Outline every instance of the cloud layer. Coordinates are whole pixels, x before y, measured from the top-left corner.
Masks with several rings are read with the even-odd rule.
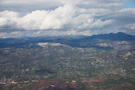
[[[89,10],[78,8],[72,5],[67,4],[62,7],[59,7],[54,10],[46,11],[48,10],[37,10],[27,14],[27,15],[21,17],[20,18],[19,13],[12,11],[7,11],[0,12],[0,27],[6,27],[6,26],[14,28],[29,30],[40,30],[57,29],[63,30],[70,29],[76,29],[78,30],[83,29],[100,28],[104,27],[104,26],[112,23],[114,21],[110,20],[104,20],[104,21],[100,19],[96,19],[94,16],[96,12],[93,12],[94,10],[92,12]]]
[[[28,36],[30,35],[31,36],[36,35],[34,36],[43,35],[56,35],[54,36],[61,35],[89,35],[102,33],[119,32],[125,32],[131,34],[135,34],[135,9],[133,8],[124,8],[126,5],[123,4],[122,1],[129,1],[127,0],[107,0],[109,1],[103,0],[78,0],[74,1],[70,0],[52,0],[54,1],[46,0],[32,0],[34,1],[28,0],[19,1],[13,0],[1,0],[1,4],[4,9],[8,8],[5,10],[0,9],[0,29],[2,32],[0,33],[0,37],[8,36],[14,36],[18,34],[20,36],[24,36],[24,35]],[[25,12],[20,10],[21,5],[22,6],[28,6],[33,9],[28,9],[28,7],[24,7],[22,8],[27,9],[29,10],[26,14]],[[19,7],[16,9],[13,7],[12,9],[14,10],[7,9],[12,7],[12,6]],[[26,30],[25,34],[20,31],[18,30]],[[29,31],[35,31],[31,35]],[[40,5],[42,6],[35,7],[33,6]],[[13,30],[9,32],[6,32],[10,30]],[[41,7],[45,9],[43,9],[39,8]]]

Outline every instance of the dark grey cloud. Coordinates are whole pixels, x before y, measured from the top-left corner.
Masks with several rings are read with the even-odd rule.
[[[130,1],[128,0],[1,0],[0,4],[1,8],[0,9],[1,11],[7,9],[5,10],[21,11],[25,11],[29,10],[27,11],[40,10],[48,10],[56,8],[65,4],[73,4],[79,6],[77,7],[90,8],[109,8],[113,9],[111,8],[115,9],[113,8],[117,9],[121,7],[123,7],[124,4],[122,3],[118,3],[116,2]]]

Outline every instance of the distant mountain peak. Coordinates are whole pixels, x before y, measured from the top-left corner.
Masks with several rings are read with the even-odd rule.
[[[135,37],[131,35],[123,33],[124,32],[119,32],[115,34],[115,33],[104,34],[94,35],[88,38],[95,39],[102,39],[116,41],[135,41]]]

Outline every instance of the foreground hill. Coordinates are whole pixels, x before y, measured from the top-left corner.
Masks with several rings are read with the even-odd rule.
[[[120,51],[114,50],[103,50],[92,48],[79,48],[57,43],[38,43],[36,44],[40,47],[36,48],[1,48],[0,51],[0,90],[92,90],[97,90],[101,89],[106,90],[112,89],[113,90],[130,90],[135,89],[134,84],[135,86],[135,77],[134,79],[135,71],[135,51],[124,50]]]

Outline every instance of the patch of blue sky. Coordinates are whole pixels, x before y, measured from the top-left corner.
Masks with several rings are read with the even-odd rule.
[[[127,1],[122,3],[126,5],[124,8],[135,8],[135,0],[131,0],[133,1]]]

